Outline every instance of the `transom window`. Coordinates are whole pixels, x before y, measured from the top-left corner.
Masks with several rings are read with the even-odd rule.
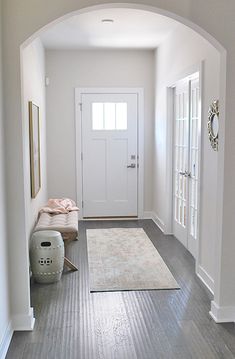
[[[108,102],[103,103],[101,102],[92,103],[92,130],[127,130],[127,103],[123,102],[114,103]]]

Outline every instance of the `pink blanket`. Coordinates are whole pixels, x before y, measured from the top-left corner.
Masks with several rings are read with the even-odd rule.
[[[61,199],[49,199],[46,206],[42,207],[39,212],[40,213],[48,213],[55,214],[68,213],[72,211],[79,211],[79,209],[80,208],[76,207],[76,203],[72,200],[67,198],[63,198]]]

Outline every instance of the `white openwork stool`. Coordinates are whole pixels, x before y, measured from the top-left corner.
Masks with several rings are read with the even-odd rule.
[[[35,227],[34,232],[39,231],[51,230],[60,232],[64,241],[65,247],[65,251],[66,253],[66,248],[69,243],[74,240],[78,238],[78,211],[72,211],[68,213],[59,214],[41,213],[39,217],[38,221]],[[65,253],[64,264],[72,270],[77,272],[78,267],[74,264],[67,258]]]
[[[41,231],[33,233],[31,240],[30,247],[30,260],[32,273],[35,280],[40,283],[51,283],[59,281],[61,278],[64,262],[64,243],[60,232],[49,230],[45,231]]]

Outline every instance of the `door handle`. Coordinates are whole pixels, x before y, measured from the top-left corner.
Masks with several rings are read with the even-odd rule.
[[[127,168],[135,168],[137,166],[133,163],[129,165],[127,165]]]
[[[187,177],[191,178],[191,173],[186,171],[185,172],[181,172],[180,170],[179,174],[185,176],[183,177]]]

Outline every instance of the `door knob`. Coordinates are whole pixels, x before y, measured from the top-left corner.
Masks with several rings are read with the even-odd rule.
[[[185,171],[185,177],[187,177],[191,178],[191,173],[187,171]]]
[[[186,171],[184,172],[180,171],[179,174],[184,176],[185,177],[189,177],[190,178],[191,177],[191,173]]]
[[[137,166],[133,163],[129,165],[127,165],[127,168],[135,168]]]

